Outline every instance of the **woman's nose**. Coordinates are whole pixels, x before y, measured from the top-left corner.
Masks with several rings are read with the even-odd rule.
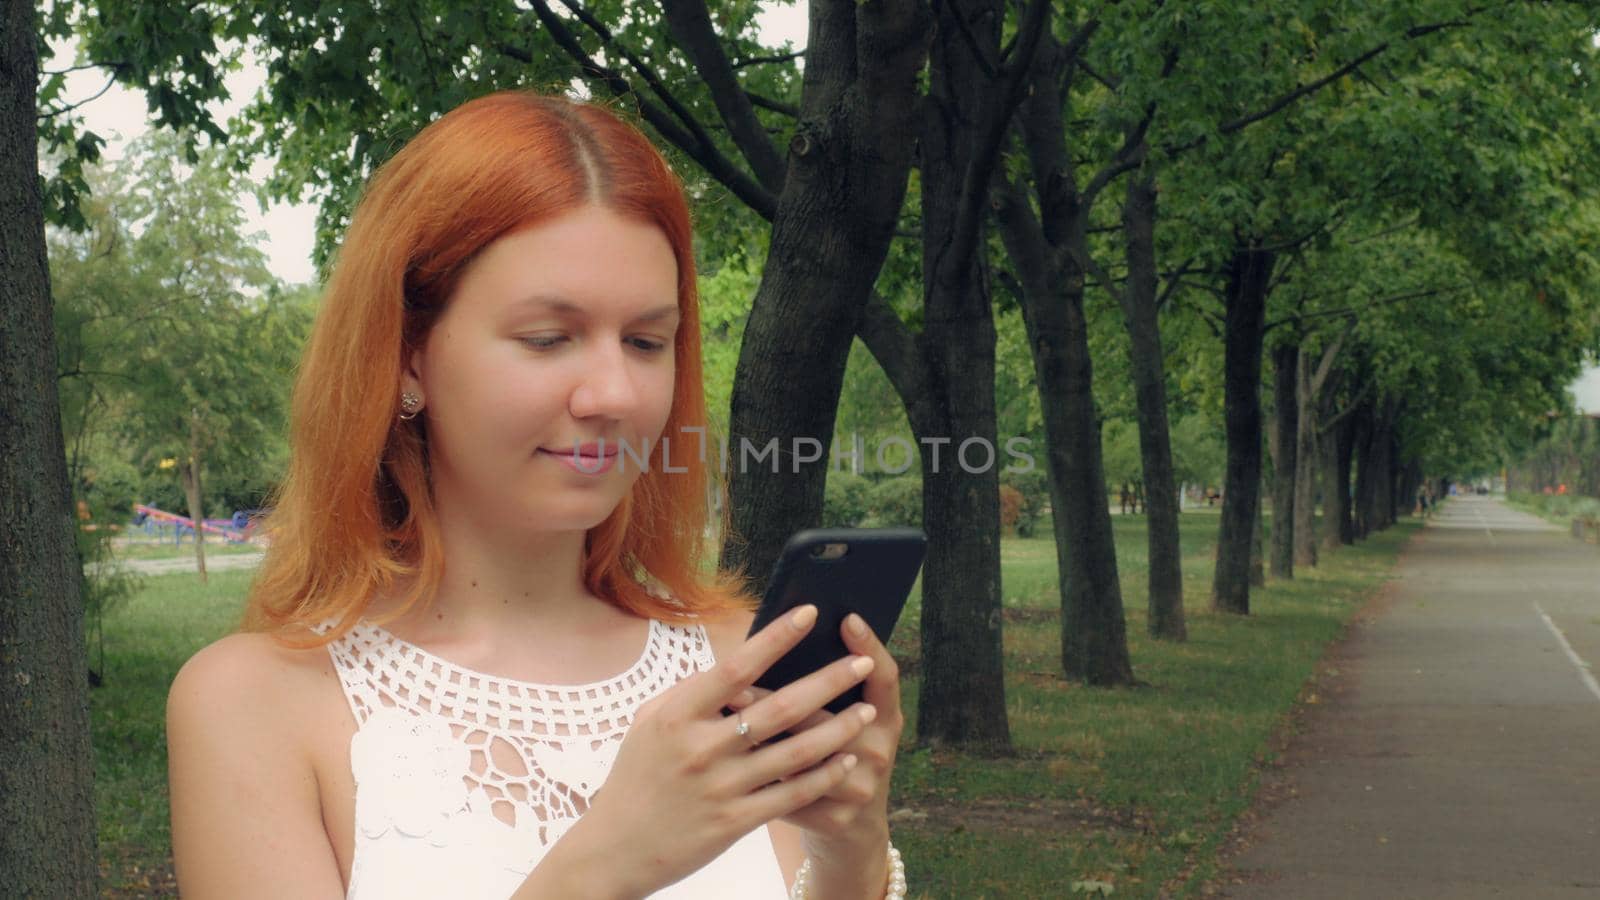
[[[633,411],[637,403],[639,392],[620,341],[608,342],[609,347],[602,347],[584,357],[575,390],[571,398],[571,411],[575,418],[603,417],[619,418]]]

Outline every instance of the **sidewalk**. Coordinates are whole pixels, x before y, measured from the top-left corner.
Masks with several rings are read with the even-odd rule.
[[[1263,777],[1262,803],[1228,874],[1217,882],[1234,898],[1594,898],[1600,895],[1600,689],[1588,665],[1600,663],[1600,549],[1489,497],[1454,498],[1405,552],[1385,607],[1357,626],[1329,662],[1332,669],[1282,762]]]
[[[143,575],[161,575],[182,572],[196,572],[197,564],[193,554],[175,558],[132,560],[119,560],[117,565],[132,572]],[[235,569],[255,568],[262,561],[263,553],[208,553],[206,559],[207,573]]]

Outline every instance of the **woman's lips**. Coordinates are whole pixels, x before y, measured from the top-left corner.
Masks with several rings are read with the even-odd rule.
[[[615,467],[617,455],[615,450],[611,450],[605,456],[576,454],[571,451],[553,451],[541,448],[540,452],[555,458],[574,471],[586,475],[599,475]]]

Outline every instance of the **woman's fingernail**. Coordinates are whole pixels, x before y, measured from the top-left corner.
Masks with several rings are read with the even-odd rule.
[[[871,705],[866,705],[858,708],[858,714],[864,724],[868,724],[875,720],[876,716],[876,708]]]
[[[733,703],[741,708],[751,705],[755,702],[755,694],[748,688],[742,691],[734,698]]]
[[[846,771],[850,771],[857,765],[858,759],[854,754],[848,754],[841,760]]]
[[[850,665],[852,672],[859,676],[864,676],[870,674],[875,665],[873,658],[863,656],[854,660]]]
[[[810,605],[806,605],[797,610],[791,617],[791,624],[798,630],[804,630],[808,628],[815,622],[817,615],[817,610],[815,606]]]
[[[868,628],[863,618],[858,614],[852,613],[848,619],[848,624],[853,634],[858,637],[866,637],[868,632]]]

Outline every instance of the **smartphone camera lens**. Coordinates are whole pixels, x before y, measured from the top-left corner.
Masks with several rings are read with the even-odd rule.
[[[848,545],[841,542],[831,542],[817,545],[811,548],[811,555],[820,560],[833,560],[841,558],[848,552]]]

